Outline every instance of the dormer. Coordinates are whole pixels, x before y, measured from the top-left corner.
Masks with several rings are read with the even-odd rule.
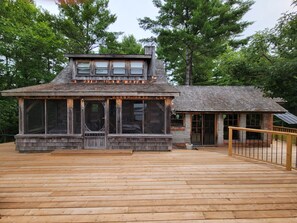
[[[70,65],[72,69],[72,80],[77,81],[97,81],[114,80],[118,81],[133,80],[140,80],[142,81],[151,80],[155,74],[155,55],[154,47],[145,47],[145,55],[124,55],[102,54],[70,54],[66,55],[70,61]]]

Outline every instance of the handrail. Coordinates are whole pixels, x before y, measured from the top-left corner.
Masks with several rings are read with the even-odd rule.
[[[297,129],[295,128],[291,128],[280,126],[273,126],[273,130],[276,131],[286,132],[297,133]]]
[[[295,163],[293,168],[297,168],[297,133],[293,133],[289,132],[268,130],[237,127],[229,126],[228,152],[228,155],[231,156],[234,154],[239,155],[250,158],[260,160],[266,162],[280,165],[284,165],[288,171],[292,170],[293,156],[293,143],[294,145],[294,160],[296,158]],[[260,137],[258,138],[247,139],[247,132],[262,133]],[[243,132],[240,139],[233,140],[233,131]],[[282,135],[282,140],[281,140],[273,135]],[[232,148],[234,143],[235,148],[236,149]]]

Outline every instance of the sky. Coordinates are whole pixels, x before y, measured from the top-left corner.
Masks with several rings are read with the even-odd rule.
[[[158,9],[153,6],[152,0],[109,0],[109,6],[111,13],[116,14],[117,16],[117,21],[109,27],[109,30],[115,32],[124,32],[124,35],[128,35],[132,34],[138,39],[146,38],[152,36],[152,35],[149,31],[145,31],[139,27],[137,19],[145,17],[155,18],[158,14]],[[243,36],[248,36],[252,35],[258,31],[264,30],[266,28],[273,28],[282,14],[288,11],[296,11],[297,9],[291,6],[292,0],[255,0],[255,4],[254,4],[249,12],[244,16],[243,20],[255,22],[244,31]],[[53,13],[58,13],[57,5],[56,7],[55,0],[35,0],[36,4],[41,7]]]

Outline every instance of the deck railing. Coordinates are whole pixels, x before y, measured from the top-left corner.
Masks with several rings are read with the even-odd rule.
[[[291,128],[279,126],[273,126],[273,130],[276,131],[287,132],[296,133],[297,135],[297,129],[295,128]]]
[[[229,126],[229,135],[228,152],[229,156],[236,155],[258,160],[286,167],[286,171],[287,170],[297,169],[297,134],[289,132],[267,130],[255,129],[237,127],[233,127]]]

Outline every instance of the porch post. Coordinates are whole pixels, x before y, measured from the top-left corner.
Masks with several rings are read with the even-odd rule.
[[[116,99],[116,134],[121,134],[122,132],[122,99]]]
[[[224,143],[224,123],[223,114],[221,113],[220,112],[217,116],[217,144],[219,145],[223,145]]]
[[[81,99],[81,133],[84,137],[84,132],[85,118],[85,106],[84,99]]]
[[[19,134],[24,134],[24,100],[23,98],[19,98],[18,100],[19,108]]]
[[[240,116],[239,127],[246,128],[246,114],[240,114]],[[239,131],[239,136],[240,142],[245,143],[246,141],[246,131]]]
[[[73,99],[67,99],[67,134],[73,134],[74,130],[73,132]]]
[[[166,98],[165,101],[165,115],[164,113],[165,119],[165,134],[170,134],[171,130],[170,132],[171,122],[171,101],[173,101],[169,98]]]

